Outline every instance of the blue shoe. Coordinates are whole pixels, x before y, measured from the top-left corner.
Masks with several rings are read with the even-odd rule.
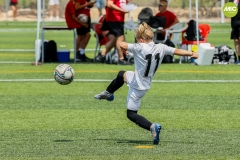
[[[162,127],[160,124],[154,123],[153,123],[150,128],[152,134],[153,140],[153,144],[158,145],[160,141],[160,134]]]
[[[95,99],[102,100],[100,99],[105,99],[109,101],[113,101],[114,99],[114,94],[113,93],[109,93],[109,92],[105,90],[106,91],[104,91],[101,93],[94,96]]]

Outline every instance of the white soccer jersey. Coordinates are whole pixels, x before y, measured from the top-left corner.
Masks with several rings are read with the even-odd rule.
[[[134,72],[127,72],[127,82],[129,86],[139,90],[147,90],[150,88],[153,76],[156,71],[161,63],[164,56],[165,55],[171,55],[173,56],[175,49],[164,44],[155,44],[154,42],[150,42],[149,44],[144,43],[140,43],[128,44],[128,51],[134,54],[134,58],[135,70]]]

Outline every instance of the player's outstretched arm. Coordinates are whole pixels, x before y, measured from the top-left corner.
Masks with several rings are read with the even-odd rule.
[[[190,56],[195,59],[199,58],[198,57],[198,53],[185,50],[181,49],[175,49],[174,53],[175,55],[184,56]]]

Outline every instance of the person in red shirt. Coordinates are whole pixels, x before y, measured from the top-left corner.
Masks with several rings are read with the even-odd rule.
[[[121,8],[121,6],[125,5],[130,1],[128,0],[107,0],[106,13],[106,22],[108,26],[109,30],[109,35],[112,35],[107,44],[106,43],[106,47],[96,58],[96,60],[100,62],[105,62],[105,57],[108,52],[109,52],[115,45],[118,53],[118,64],[124,65],[129,64],[124,58],[124,56],[120,48],[120,43],[124,41],[124,18],[126,13],[128,13],[128,11]]]
[[[70,0],[67,4],[65,10],[65,18],[68,28],[78,28],[82,27],[85,28],[89,27],[88,24],[82,23],[76,16],[75,3],[76,3],[75,1],[77,0]],[[81,34],[80,34],[77,32],[78,35],[77,40],[82,38]],[[78,44],[77,42],[76,46]]]
[[[163,28],[162,33],[164,33],[160,35],[159,34],[158,39],[164,39],[165,31],[170,27],[177,23],[179,23],[179,21],[176,15],[172,12],[168,10],[167,9],[168,5],[168,1],[166,0],[162,0],[158,1],[160,2],[158,6],[159,8],[160,13],[159,11],[155,16],[161,17],[159,16],[165,17],[166,20],[165,25]]]
[[[70,0],[67,4],[65,10],[65,18],[68,28],[80,28],[78,27],[83,26],[87,27],[88,25],[81,22],[76,16],[75,4],[75,0]]]
[[[90,2],[89,0],[76,0],[75,7],[75,9],[78,17],[79,14],[84,14],[88,16],[88,23],[87,21],[88,27],[80,26],[81,27],[77,28],[77,32],[79,36],[79,38],[77,40],[77,48],[79,51],[77,53],[77,60],[82,61],[80,62],[92,61],[92,59],[88,58],[85,54],[85,49],[90,39],[91,35],[90,33],[91,29],[91,25],[90,8],[95,4],[95,0],[94,2]]]

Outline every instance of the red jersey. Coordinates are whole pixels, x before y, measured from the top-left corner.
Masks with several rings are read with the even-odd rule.
[[[76,15],[75,7],[75,3],[74,2],[70,0],[66,6],[65,11],[65,18],[68,28],[80,28],[81,26],[79,23],[72,19],[72,17],[71,17],[73,14]]]
[[[86,14],[89,18],[90,16],[90,8],[86,7],[85,8],[77,10],[77,15],[82,14]],[[77,2],[81,4],[79,5],[83,5],[87,3],[87,0],[76,0],[76,4]]]
[[[19,0],[11,0],[12,3],[16,3],[17,5],[18,1]]]
[[[156,14],[156,16],[160,16],[165,17],[166,20],[164,28],[169,28],[173,23],[176,17],[177,16],[173,13],[167,10],[163,13],[160,12]]]
[[[111,9],[108,7],[106,7],[106,21],[111,22],[124,22],[125,13],[112,9]],[[108,0],[110,1],[114,2],[112,3],[114,4],[120,8],[121,8],[122,5],[126,5],[127,1],[126,3],[126,0]]]

